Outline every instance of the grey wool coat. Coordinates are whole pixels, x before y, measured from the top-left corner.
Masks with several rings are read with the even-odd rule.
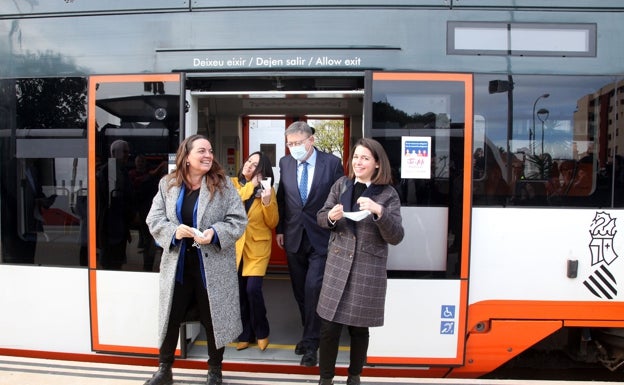
[[[230,179],[226,178],[226,186],[221,193],[217,190],[212,200],[210,200],[211,194],[203,180],[201,185],[197,208],[197,228],[203,231],[213,226],[218,237],[219,244],[201,245],[207,290],[216,343],[216,348],[221,348],[237,338],[242,331],[236,264],[235,242],[243,233],[247,223],[247,216],[241,200]],[[153,200],[146,222],[157,243],[163,247],[163,253],[160,264],[159,289],[159,345],[162,344],[167,328],[171,309],[177,265],[181,246],[172,244],[177,227],[180,223],[176,213],[176,206],[181,189],[178,185],[168,188],[166,176],[159,181],[159,189]]]
[[[361,327],[383,326],[387,278],[386,264],[388,255],[388,244],[397,244],[402,241],[404,234],[400,209],[400,199],[393,187],[371,184],[361,196],[370,198],[384,208],[381,218],[371,215],[357,223],[344,217],[332,226],[328,219],[328,211],[338,203],[342,203],[344,211],[358,211],[359,207],[351,207],[351,200],[353,192],[353,180],[343,177],[334,184],[323,207],[317,214],[317,222],[320,226],[331,230],[327,259],[321,292],[317,308],[317,312],[321,318],[346,325]]]

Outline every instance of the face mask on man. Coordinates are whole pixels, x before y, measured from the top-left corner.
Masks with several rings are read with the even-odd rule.
[[[308,152],[305,146],[305,143],[302,144],[297,146],[290,147],[290,152],[293,157],[297,160],[300,161],[304,160]]]

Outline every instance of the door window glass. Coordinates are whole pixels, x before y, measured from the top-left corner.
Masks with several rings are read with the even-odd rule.
[[[343,161],[348,157],[349,145],[344,141],[345,133],[345,119],[316,119],[308,118],[307,122],[315,131],[315,147],[324,152],[330,153],[338,157]]]
[[[161,248],[154,242],[145,221],[160,180],[168,171],[168,155],[176,153],[179,142],[180,100],[178,82],[151,82],[129,81],[125,82],[100,82],[96,90],[95,154],[96,226],[97,268],[109,270],[157,271]]]
[[[458,278],[461,256],[462,222],[464,204],[463,193],[464,148],[466,113],[466,78],[458,81],[429,77],[425,74],[387,74],[379,78],[373,77],[372,94],[372,121],[367,136],[371,136],[383,145],[388,155],[393,171],[393,182],[402,203],[403,226],[411,232],[400,244],[391,248],[388,262],[389,276],[398,277],[430,276]],[[414,250],[419,250],[419,258],[413,258]]]
[[[286,120],[283,118],[271,118],[247,117],[248,127],[248,155],[256,151],[262,151],[268,157],[271,162],[275,179],[273,187],[277,188],[280,176],[278,164],[280,158],[285,155],[284,134],[286,127]],[[239,165],[236,169],[236,173],[240,167]]]

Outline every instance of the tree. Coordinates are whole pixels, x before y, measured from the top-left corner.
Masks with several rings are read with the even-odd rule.
[[[308,123],[315,128],[315,145],[319,150],[333,154],[343,159],[344,151],[344,120],[315,120]]]

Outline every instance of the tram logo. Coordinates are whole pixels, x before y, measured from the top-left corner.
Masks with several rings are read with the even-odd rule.
[[[617,283],[615,277],[609,270],[609,265],[618,258],[614,246],[614,237],[617,232],[616,227],[616,219],[611,217],[607,212],[597,212],[591,224],[589,231],[591,238],[589,245],[591,256],[591,265],[596,268],[587,278],[583,283],[588,290],[595,296],[599,298],[610,299],[614,299],[617,294]]]

